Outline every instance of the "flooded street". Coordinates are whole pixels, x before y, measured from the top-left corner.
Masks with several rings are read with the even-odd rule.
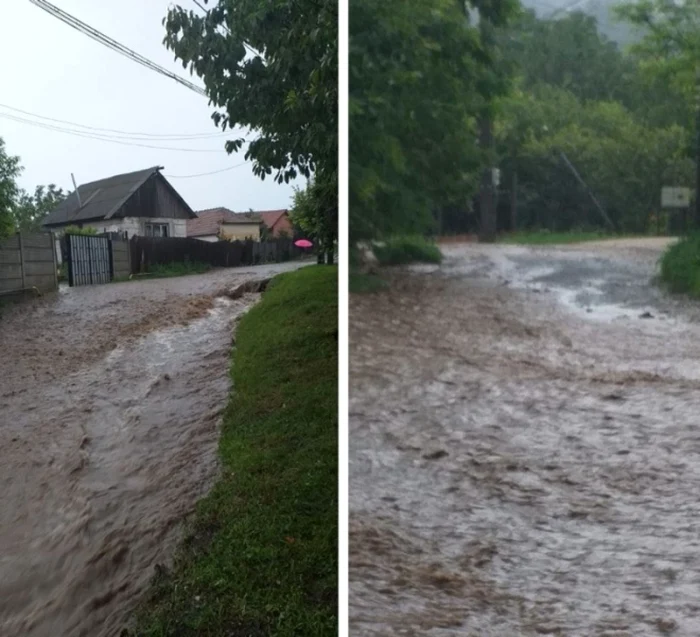
[[[664,240],[629,240],[562,248],[462,245],[447,246],[444,265],[392,272],[389,291],[351,297],[350,340],[350,610],[352,635],[504,636],[509,635],[615,636],[700,635],[700,427],[700,304],[669,298],[651,283]]]
[[[2,495],[0,514],[0,632],[3,637],[116,636],[159,563],[167,564],[178,538],[179,524],[215,478],[219,417],[228,397],[232,323],[257,300],[257,293],[229,299],[225,294],[248,281],[264,279],[299,266],[299,263],[226,270],[204,275],[69,289],[56,296],[17,306],[0,318],[0,480]]]

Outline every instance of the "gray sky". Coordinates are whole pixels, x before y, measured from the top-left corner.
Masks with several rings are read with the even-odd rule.
[[[71,171],[79,183],[157,165],[164,166],[163,173],[194,210],[222,206],[238,211],[282,208],[291,205],[292,187],[256,178],[248,164],[217,174],[185,179],[171,177],[217,171],[244,162],[243,153],[228,155],[222,147],[226,138],[213,124],[207,98],[107,48],[25,0],[0,0],[2,15],[0,22],[0,57],[3,61],[0,104],[48,117],[100,128],[157,135],[220,134],[211,138],[172,141],[155,138],[141,141],[121,140],[128,144],[139,143],[156,146],[211,150],[217,152],[183,152],[139,147],[80,137],[10,120],[2,116],[8,114],[67,128],[75,127],[39,119],[0,107],[0,136],[5,140],[7,153],[19,156],[25,169],[19,181],[22,188],[33,192],[35,185],[52,183],[71,190]],[[54,5],[160,65],[197,84],[202,84],[178,63],[162,43],[164,28],[161,23],[172,3],[168,0],[50,0]],[[180,0],[183,7],[199,11],[192,0]]]

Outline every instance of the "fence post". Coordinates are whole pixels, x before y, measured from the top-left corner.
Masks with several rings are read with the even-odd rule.
[[[66,260],[68,267],[68,278],[69,286],[72,287],[74,286],[73,274],[73,254],[71,237],[74,235],[68,234],[63,234],[66,242]]]
[[[55,289],[58,290],[58,265],[57,261],[56,240],[55,234],[52,232],[49,233],[50,244],[52,252],[53,258],[54,273]]]
[[[108,238],[108,247],[109,267],[109,271],[110,281],[114,281],[114,271],[113,248],[113,242],[112,238]]]
[[[22,233],[20,230],[17,234],[19,245],[20,267],[21,273],[22,289],[26,289],[26,277],[24,255]]]

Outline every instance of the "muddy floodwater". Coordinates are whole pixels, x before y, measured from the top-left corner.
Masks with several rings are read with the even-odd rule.
[[[389,291],[352,297],[350,324],[350,592],[351,635],[361,636],[617,636],[700,636],[700,305],[668,297],[651,283],[665,241],[637,240],[564,248],[452,245],[442,266],[393,272]]]
[[[225,295],[246,281],[263,279],[298,266],[289,264],[220,271],[205,275],[77,288],[62,291],[59,295],[15,307],[0,318],[0,633],[3,637],[116,636],[159,563],[168,564],[177,540],[180,524],[217,475],[216,450],[220,415],[228,397],[230,353],[233,324],[260,296],[251,293],[234,300]]]

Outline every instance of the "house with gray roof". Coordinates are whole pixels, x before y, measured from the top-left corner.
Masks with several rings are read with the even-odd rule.
[[[100,232],[126,232],[130,236],[187,237],[187,220],[196,218],[196,214],[160,172],[163,167],[153,167],[148,169],[113,176],[81,185],[47,216],[43,223],[44,229],[58,232],[68,226],[91,227]]]

